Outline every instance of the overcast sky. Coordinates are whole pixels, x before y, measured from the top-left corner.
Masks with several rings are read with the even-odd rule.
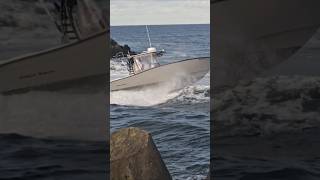
[[[140,25],[163,24],[210,24],[210,0],[110,0],[110,16],[112,26],[119,25]]]

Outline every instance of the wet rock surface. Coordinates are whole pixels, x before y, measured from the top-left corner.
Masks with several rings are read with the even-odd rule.
[[[111,180],[170,180],[172,179],[152,139],[151,135],[147,132],[138,128],[127,128],[114,132],[111,136],[110,148],[111,161],[110,159],[111,167]]]
[[[127,53],[134,54],[135,54],[132,50],[131,52],[131,48],[127,45],[126,44],[124,45],[123,46],[118,44],[115,40],[111,39],[111,52],[112,57],[115,57],[118,53],[122,52],[125,55],[129,54]]]

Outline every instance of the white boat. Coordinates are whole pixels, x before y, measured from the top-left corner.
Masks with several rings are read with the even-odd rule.
[[[139,89],[151,86],[163,85],[170,84],[171,90],[173,91],[181,89],[196,82],[204,77],[208,72],[210,68],[210,58],[208,57],[189,59],[168,64],[164,65],[160,65],[157,59],[157,53],[155,48],[148,48],[148,51],[140,54],[127,57],[127,63],[128,69],[130,76],[112,81],[110,89],[111,91],[126,90]]]
[[[213,35],[211,40],[214,52],[214,58],[213,65],[215,69],[214,76],[215,88],[221,88],[225,86],[232,86],[240,80],[256,77],[265,71],[274,67],[292,57],[313,35],[320,26],[320,1],[316,0],[212,0]]]
[[[85,31],[85,29],[80,27],[78,22],[76,22],[74,12],[69,12],[70,8],[63,4],[62,4],[65,15],[60,17],[60,24],[56,23],[63,36],[63,44],[57,47],[11,59],[0,61],[0,93],[20,92],[20,90],[24,90],[42,88],[57,83],[62,83],[67,81],[100,76],[106,76],[106,68],[107,48],[108,50],[107,41],[108,43],[107,31],[104,25],[98,24],[99,27],[94,29],[94,33],[92,32]],[[87,14],[81,12],[82,17]],[[83,5],[82,8],[88,8]],[[62,14],[59,11],[58,14]]]
[[[106,39],[107,33],[104,31],[95,35],[85,39],[58,47],[47,50],[1,62],[0,67],[0,92],[12,92],[20,90],[29,89],[40,87],[54,83],[91,77],[106,75],[105,60],[107,56],[107,46]]]

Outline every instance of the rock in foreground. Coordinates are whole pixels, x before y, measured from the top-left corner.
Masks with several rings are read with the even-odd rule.
[[[110,142],[111,150],[110,152],[111,156],[111,180],[170,180],[172,179],[152,139],[151,135],[147,132],[138,128],[126,128],[113,133],[111,136],[111,144]]]

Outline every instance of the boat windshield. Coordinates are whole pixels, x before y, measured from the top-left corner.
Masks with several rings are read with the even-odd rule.
[[[132,57],[134,61],[133,68],[135,74],[149,69],[152,68],[156,67],[160,65],[158,61],[157,60],[157,54],[155,53],[143,53],[141,54],[140,54],[133,56]]]

